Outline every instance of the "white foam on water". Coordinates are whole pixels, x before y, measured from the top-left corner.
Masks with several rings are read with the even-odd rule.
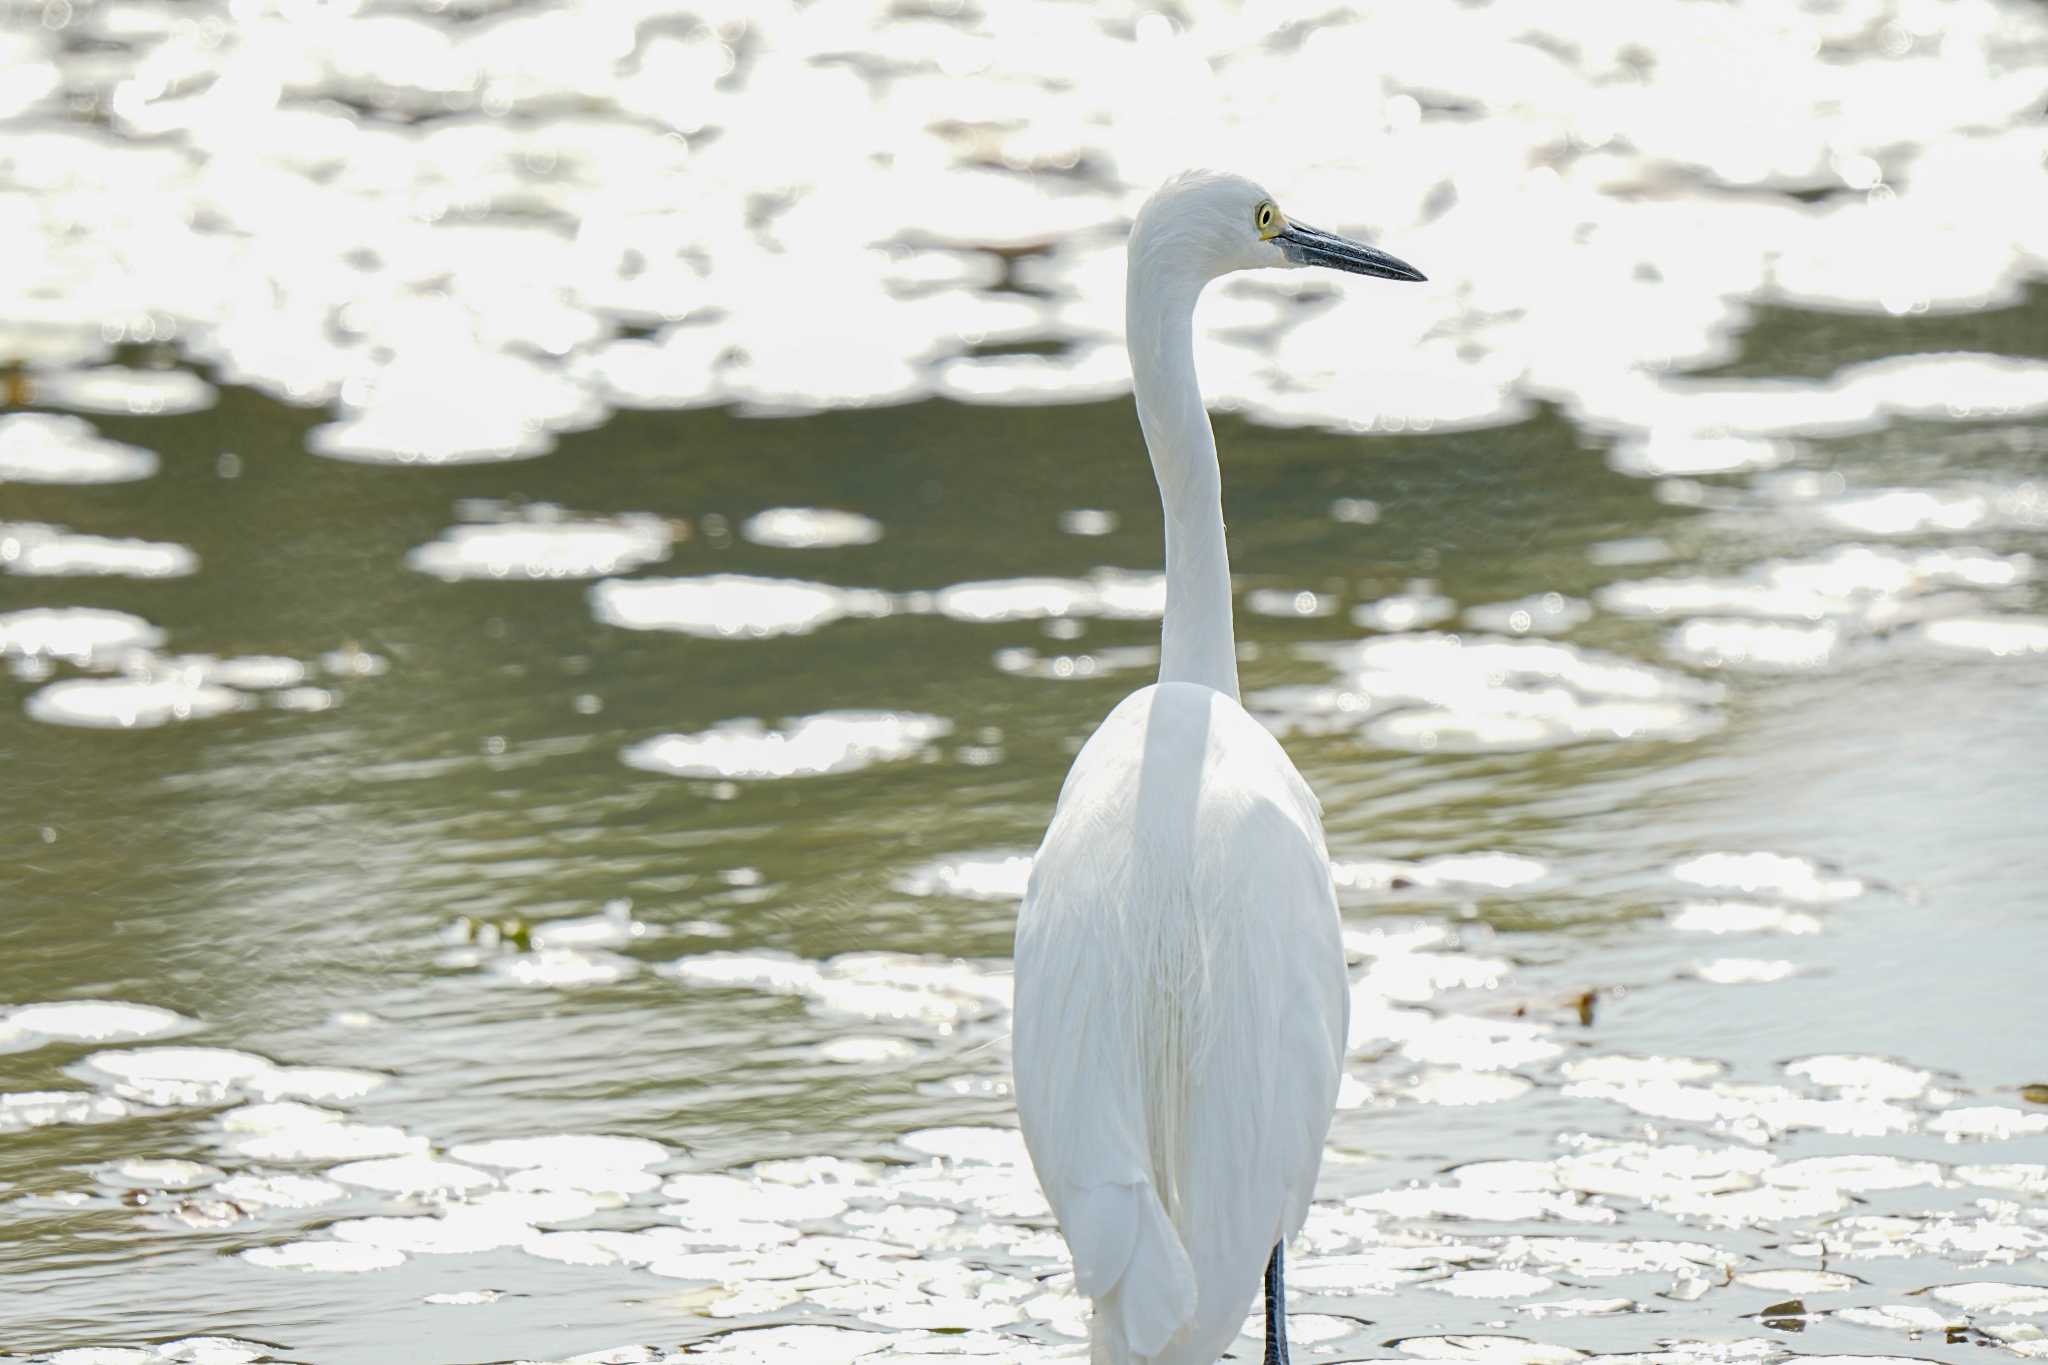
[[[293,688],[305,680],[308,670],[303,663],[287,657],[257,655],[223,659],[206,656],[180,656],[163,660],[161,666],[180,671],[192,670],[203,680],[245,690],[263,691]]]
[[[1014,676],[1056,681],[1085,680],[1154,667],[1160,652],[1155,645],[1107,647],[1091,651],[1065,654],[1045,654],[1026,646],[1007,647],[994,652],[993,661],[999,671]]]
[[[861,514],[842,510],[799,507],[776,507],[754,514],[741,524],[740,535],[754,544],[789,549],[822,549],[871,544],[882,538],[882,526],[878,521]]]
[[[847,589],[820,583],[729,574],[683,579],[607,579],[592,586],[589,596],[594,615],[602,623],[637,630],[669,630],[706,638],[735,639],[807,634],[843,618],[888,616],[896,607],[889,594],[869,589]]]
[[[1775,468],[1791,459],[1791,448],[1783,440],[1749,435],[1710,435],[1687,429],[1656,429],[1618,443],[1609,454],[1608,465],[1618,472],[1639,477],[1656,478],[1729,474]]]
[[[85,1091],[46,1091],[0,1093],[0,1132],[57,1125],[78,1125],[117,1121],[130,1116],[136,1111],[126,1100]]]
[[[101,1081],[123,1097],[159,1105],[196,1105],[222,1102],[236,1093],[242,1084],[276,1068],[273,1062],[251,1053],[223,1048],[176,1046],[164,1046],[140,1049],[120,1049],[95,1052],[82,1059],[77,1068],[85,1078]]]
[[[1694,968],[1694,974],[1702,980],[1717,984],[1759,984],[1780,981],[1798,973],[1797,964],[1783,960],[1740,958],[1713,959]]]
[[[32,608],[0,614],[0,657],[61,660],[82,666],[102,665],[128,651],[156,648],[164,642],[164,632],[143,619],[127,613],[98,608],[70,607],[62,608]]]
[[[943,896],[985,901],[1011,901],[1022,897],[1034,858],[1027,852],[994,851],[983,853],[965,853],[939,858],[907,870],[894,881],[897,889],[914,896]]]
[[[1310,590],[1256,589],[1246,594],[1244,601],[1246,609],[1254,614],[1280,618],[1310,619],[1332,616],[1338,608],[1334,595],[1317,593]]]
[[[1109,400],[1129,392],[1131,382],[1127,358],[1116,345],[1080,345],[1056,355],[1005,353],[982,356],[955,356],[942,361],[933,373],[936,392],[962,403],[1001,405],[1079,404]]]
[[[352,462],[391,465],[458,465],[528,459],[553,451],[556,432],[594,426],[605,414],[604,406],[577,382],[536,359],[483,347],[448,334],[431,349],[416,337],[406,338],[413,348],[386,366],[342,385],[343,417],[309,432],[306,444],[313,453]],[[401,316],[396,325],[409,326],[413,319]]]
[[[153,579],[189,576],[198,569],[198,555],[183,545],[77,534],[57,527],[31,523],[0,524],[0,570],[25,576],[117,576]]]
[[[1512,636],[1547,635],[1561,634],[1591,618],[1592,609],[1585,601],[1554,592],[1546,592],[1507,602],[1484,604],[1467,608],[1463,614],[1464,621],[1473,628]]]
[[[1900,535],[1966,531],[1980,527],[1991,517],[1991,501],[1977,493],[1946,493],[1924,489],[1896,488],[1840,497],[1819,503],[1814,510],[1824,521],[1866,535]]]
[[[51,1041],[82,1043],[125,1042],[182,1033],[200,1027],[199,1021],[160,1007],[116,1001],[80,1000],[21,1005],[0,1016],[0,1024]]]
[[[62,485],[79,485],[129,482],[149,478],[158,471],[159,458],[150,450],[100,437],[90,423],[79,417],[29,413],[0,414],[0,485],[9,482]]]
[[[673,533],[667,520],[647,515],[628,515],[605,521],[512,522],[452,527],[436,540],[406,552],[407,567],[449,581],[481,579],[565,579],[594,578],[627,572],[668,557]]]
[[[2048,412],[2048,360],[1959,352],[1895,356],[1850,366],[1837,375],[1837,381],[1853,391],[1870,393],[1891,414],[1916,418],[1976,421],[2036,417]]]
[[[837,711],[799,718],[780,729],[770,729],[757,720],[731,720],[702,733],[665,735],[630,746],[621,755],[629,766],[673,776],[738,780],[769,780],[846,773],[881,763],[897,762],[916,757],[953,730],[950,722],[931,715],[880,711]]]
[[[1104,568],[1095,570],[1087,579],[1030,578],[964,583],[939,590],[933,597],[935,611],[950,618],[973,623],[991,623],[1050,618],[1089,617],[1142,620],[1159,618],[1164,611],[1165,581],[1161,573]]]
[[[318,1177],[284,1174],[250,1175],[233,1175],[212,1186],[213,1194],[245,1206],[299,1210],[319,1207],[345,1199],[348,1193],[341,1185]]]
[[[2001,657],[2034,657],[2048,655],[2048,617],[2011,615],[2007,616],[1959,616],[1930,621],[1918,629],[1917,639],[1945,651]]]
[[[1825,904],[1851,899],[1864,893],[1866,886],[1859,878],[1830,871],[1809,858],[1763,851],[1743,853],[1723,851],[1686,858],[1672,868],[1671,874],[1681,882],[1714,890],[1740,892],[1747,895],[1766,895],[1802,904]]]
[[[1740,901],[1717,900],[1689,902],[1681,906],[1670,922],[1672,928],[1681,932],[1715,934],[1777,933],[1803,935],[1821,932],[1822,922],[1813,915],[1768,904]]]
[[[404,1263],[407,1258],[403,1251],[393,1248],[336,1241],[300,1241],[274,1246],[249,1248],[240,1253],[242,1259],[260,1267],[316,1273],[358,1273],[391,1268]]]
[[[309,1102],[338,1103],[360,1099],[386,1083],[390,1078],[380,1073],[353,1069],[304,1066],[274,1066],[267,1070],[255,1073],[239,1082],[241,1090],[261,1101],[286,1100]]]
[[[1670,633],[1665,642],[1667,651],[1679,661],[1706,668],[1761,672],[1809,672],[1825,668],[1836,658],[1842,638],[1841,626],[1828,620],[1810,625],[1790,622],[1704,617],[1683,622]]]
[[[671,1154],[662,1144],[646,1139],[594,1134],[561,1134],[522,1138],[495,1139],[457,1145],[448,1152],[453,1160],[487,1168],[513,1171],[537,1168],[590,1168],[640,1170],[665,1162]]]
[[[2005,587],[2031,579],[2034,564],[2027,555],[2000,555],[1973,549],[1910,551],[1847,545],[1812,558],[1769,560],[1739,577],[1668,577],[1608,584],[1594,595],[1602,608],[1624,615],[1660,619],[1674,616],[1759,617],[1814,622],[1831,620],[1867,632],[1910,619],[1919,602],[1943,593]]]
[[[612,984],[626,979],[638,971],[640,965],[635,959],[597,949],[547,947],[509,957],[490,959],[486,968],[498,979],[517,985],[565,989]]]
[[[1088,537],[1098,537],[1112,534],[1120,523],[1116,513],[1102,509],[1079,508],[1066,510],[1060,513],[1057,522],[1059,529],[1066,534]]]
[[[219,396],[216,389],[198,376],[182,370],[146,370],[115,366],[106,366],[89,369],[40,372],[34,377],[32,389],[36,401],[43,405],[99,414],[166,416],[199,412],[214,406]]]
[[[52,682],[30,696],[24,707],[31,718],[45,723],[99,729],[144,729],[227,714],[245,708],[248,699],[238,691],[184,677],[151,678],[131,677],[102,679],[82,678]]]
[[[1350,615],[1353,622],[1365,628],[1392,633],[1422,630],[1448,619],[1457,612],[1455,603],[1436,591],[1434,583],[1428,580],[1413,580],[1403,593],[1392,595],[1355,607]]]
[[[429,1145],[427,1140],[394,1126],[362,1124],[329,1119],[273,1128],[236,1139],[230,1144],[235,1152],[256,1161],[268,1163],[337,1163],[378,1158],[424,1155]]]
[[[1718,726],[1718,687],[1663,670],[1561,643],[1521,639],[1431,634],[1389,636],[1316,651],[1341,671],[1342,688],[1328,699],[1342,712],[1364,720],[1363,734],[1377,744],[1419,751],[1487,752],[1535,749],[1591,740],[1686,740]]]

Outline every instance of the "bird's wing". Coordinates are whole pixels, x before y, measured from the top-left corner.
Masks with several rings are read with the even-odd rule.
[[[1153,1184],[1143,1097],[1141,1027],[1127,979],[1128,947],[1115,941],[1121,918],[1089,913],[1117,878],[1117,869],[1087,859],[1078,837],[1060,840],[1056,827],[1040,854],[1019,920],[1013,1060],[1021,1126],[1042,1186],[1070,1248],[1078,1291],[1127,1317],[1122,1331],[1135,1350],[1151,1355],[1194,1315],[1198,1298],[1194,1270]],[[1143,1293],[1120,1293],[1125,1284],[1143,1285]]]
[[[1167,684],[1138,693],[1114,713],[1077,759],[1036,864],[1018,924],[1014,1056],[1019,1115],[1035,1167],[1070,1244],[1078,1287],[1121,1318],[1130,1348],[1151,1355],[1192,1318],[1241,1317],[1273,1242],[1298,1230],[1309,1204],[1341,1066],[1348,996],[1337,917],[1313,799],[1273,739],[1235,704],[1208,690]]]

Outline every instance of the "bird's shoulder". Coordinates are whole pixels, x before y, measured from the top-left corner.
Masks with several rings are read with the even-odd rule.
[[[1183,810],[1193,804],[1214,819],[1271,806],[1320,840],[1320,804],[1275,737],[1233,698],[1200,684],[1170,681],[1150,685],[1133,692],[1114,708],[1080,750],[1062,788],[1058,811],[1085,804],[1106,804],[1120,809],[1137,805]]]

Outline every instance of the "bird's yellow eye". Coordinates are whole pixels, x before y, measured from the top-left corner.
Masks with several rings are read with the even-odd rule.
[[[1255,211],[1255,226],[1262,238],[1270,237],[1277,230],[1279,222],[1279,214],[1274,204],[1270,201],[1262,201]]]

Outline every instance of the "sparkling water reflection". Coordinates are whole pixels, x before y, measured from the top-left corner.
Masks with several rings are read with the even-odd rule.
[[[0,519],[0,644],[12,717],[0,737],[0,1358],[64,1361],[1043,1360],[1077,1352],[1085,1313],[1016,1140],[1006,1089],[1009,911],[1071,747],[1156,660],[1158,513],[1122,398],[1121,232],[1157,177],[1195,159],[1242,166],[1312,219],[1388,241],[1437,283],[1364,301],[1295,275],[1235,279],[1204,304],[1200,359],[1226,451],[1247,695],[1324,794],[1355,981],[1353,1049],[1323,1185],[1291,1278],[1297,1358],[1536,1362],[2039,1357],[2048,1302],[2048,1116],[2037,1103],[2047,614],[2040,581],[2048,22],[2013,4],[1315,10],[505,3],[179,6],[38,5],[0,35],[0,399]]]

